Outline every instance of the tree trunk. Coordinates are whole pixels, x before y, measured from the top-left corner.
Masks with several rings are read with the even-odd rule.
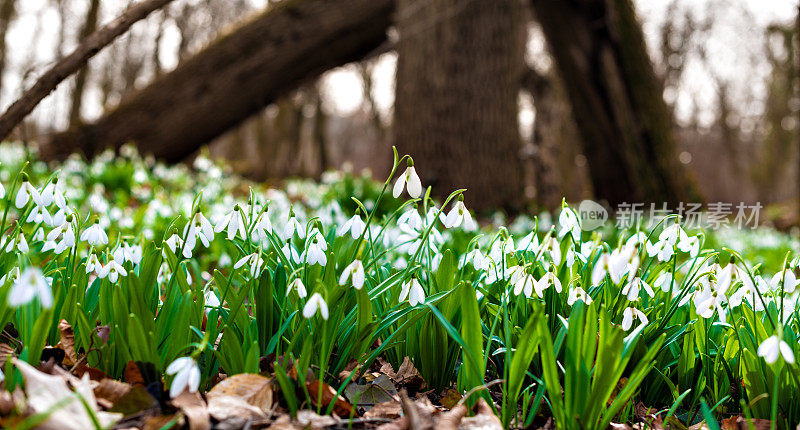
[[[546,38],[571,102],[576,123],[583,137],[584,147],[596,196],[614,206],[624,202],[666,202],[674,204],[688,198],[696,198],[684,170],[678,163],[672,131],[671,115],[662,98],[663,85],[657,78],[647,53],[643,35],[630,0],[571,0],[567,1],[531,0],[532,6]]]
[[[395,142],[400,151],[411,154],[425,185],[433,185],[433,192],[445,195],[456,189],[466,188],[467,205],[478,209],[501,208],[517,208],[521,206],[521,167],[517,101],[523,64],[525,30],[521,5],[514,0],[473,1],[433,0],[398,0],[397,26],[399,33],[394,129]]]
[[[44,156],[65,156],[79,148],[90,154],[107,147],[117,148],[127,142],[136,142],[141,151],[169,161],[180,161],[204,144],[253,115],[278,98],[330,69],[362,58],[386,41],[386,31],[390,24],[394,1],[389,0],[287,0],[275,5],[238,29],[220,38],[196,55],[183,61],[176,69],[157,78],[153,83],[127,98],[115,109],[93,123],[52,136],[42,150]]]
[[[72,102],[70,112],[69,121],[70,125],[75,125],[81,121],[81,112],[87,79],[91,68],[87,66],[81,69],[76,75],[75,84],[72,95]],[[79,36],[79,42],[83,41],[96,31],[99,17],[100,0],[91,0],[85,21]]]
[[[0,0],[0,89],[2,89],[2,77],[4,74],[7,62],[7,50],[6,35],[15,15],[16,5],[16,0]]]

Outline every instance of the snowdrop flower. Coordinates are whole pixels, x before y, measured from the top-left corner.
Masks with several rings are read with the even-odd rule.
[[[351,279],[353,287],[359,291],[363,286],[365,281],[365,271],[362,263],[360,259],[356,259],[350,264],[345,268],[339,280],[339,284],[343,286],[347,283],[348,279]]]
[[[168,248],[174,253],[176,253],[179,248],[183,245],[183,239],[174,233],[170,238],[168,238],[165,242]]]
[[[25,222],[32,223],[43,223],[51,227],[54,224],[53,219],[45,207],[37,205],[33,209],[30,213]]]
[[[286,244],[282,247],[281,251],[285,256],[289,260],[297,264],[301,263],[301,259],[299,254],[295,247],[291,244],[291,240],[287,240]]]
[[[513,294],[517,296],[524,292],[526,297],[531,298],[533,294],[534,288],[537,284],[537,282],[533,276],[524,271],[523,266],[513,266],[520,269],[514,271],[512,275],[512,283],[514,286]]]
[[[4,198],[5,196],[5,189],[1,182],[0,184],[0,199]]]
[[[142,250],[141,246],[137,245],[130,245],[123,242],[114,252],[113,257],[118,263],[122,265],[126,261],[130,262],[134,265],[138,265],[141,261],[142,257]]]
[[[602,253],[595,264],[592,271],[591,280],[593,285],[599,285],[608,273],[611,279],[614,284],[618,284],[620,282],[626,271],[625,262],[617,255],[606,253]]]
[[[58,177],[55,177],[51,182],[46,185],[40,194],[40,201],[43,206],[48,206],[55,202],[57,207],[62,209],[66,207],[65,190],[60,186]]]
[[[358,239],[364,231],[366,226],[365,222],[362,220],[358,209],[355,214],[343,224],[337,231],[337,236],[341,237],[350,232],[351,237],[354,239]]]
[[[58,256],[66,250],[74,248],[76,243],[74,231],[71,223],[65,223],[54,229],[47,235],[46,239],[47,239],[42,249],[44,251],[54,250]],[[61,237],[61,241],[55,242],[59,237]]]
[[[205,216],[202,213],[198,212],[192,217],[192,220],[188,223],[184,229],[184,235],[186,238],[186,245],[184,248],[183,254],[185,258],[191,258],[197,239],[199,238],[204,247],[208,248],[211,242],[214,238],[214,230],[211,224]]]
[[[171,375],[175,375],[170,388],[170,397],[175,398],[187,389],[191,393],[197,392],[199,385],[201,376],[200,371],[194,359],[190,357],[182,357],[173,361],[166,369],[166,374]]]
[[[463,193],[455,203],[446,217],[444,223],[445,227],[450,228],[454,228],[458,227],[463,223],[470,226],[473,222],[472,218],[468,210],[463,203]]]
[[[36,267],[27,267],[16,280],[11,289],[8,296],[8,304],[13,307],[18,307],[31,302],[34,298],[38,298],[41,304],[45,308],[50,308],[53,303],[53,298],[51,288],[47,280],[43,275],[40,269]]]
[[[409,302],[412,307],[424,302],[425,296],[424,291],[421,285],[416,278],[417,277],[413,277],[402,285],[401,292],[399,298],[399,303],[402,303],[408,297]]]
[[[214,230],[215,233],[219,233],[225,230],[227,231],[227,238],[232,241],[238,232],[242,239],[246,238],[245,223],[240,205],[236,204],[230,212],[222,218],[222,221],[217,224]]]
[[[670,260],[670,259],[674,253],[674,246],[665,240],[660,240],[654,244],[651,244],[649,241],[646,245],[646,249],[648,256],[653,257],[657,257],[658,260],[664,262]]]
[[[309,299],[303,309],[303,316],[308,319],[312,318],[317,311],[318,310],[323,319],[323,320],[327,320],[329,315],[328,310],[327,304],[319,293],[314,293]]]
[[[299,297],[304,299],[307,295],[307,291],[301,279],[298,277],[293,280],[289,285],[286,292],[287,297],[292,290],[296,290]]]
[[[107,235],[100,225],[99,219],[96,219],[94,224],[85,230],[81,233],[80,240],[88,242],[91,246],[103,245],[108,244],[108,237]]]
[[[579,300],[583,301],[586,305],[590,305],[594,300],[580,287],[570,288],[567,302],[569,306],[573,306],[575,302]]]
[[[101,278],[108,278],[111,283],[116,283],[120,275],[123,276],[127,276],[127,271],[116,261],[112,259],[111,261],[107,263],[104,267],[98,271],[98,276]]]
[[[577,215],[572,210],[567,207],[563,207],[559,215],[559,219],[558,220],[560,228],[558,235],[559,239],[562,238],[569,233],[575,242],[580,241],[581,229]]]
[[[289,219],[287,223],[284,227],[283,234],[283,239],[288,241],[290,239],[296,234],[301,239],[305,238],[306,233],[304,228],[299,222],[296,218],[294,211],[290,209],[290,214]]]
[[[735,285],[738,281],[742,281],[744,285],[750,288],[753,288],[753,283],[747,271],[736,265],[731,260],[726,267],[720,270],[718,270],[716,290],[723,294],[725,294],[731,286]],[[717,264],[715,269],[719,267]]]
[[[250,273],[253,275],[256,275],[260,273],[262,265],[264,264],[264,260],[260,256],[258,253],[253,253],[243,257],[237,261],[234,265],[234,269],[238,269],[245,265],[245,264],[249,264]]]
[[[27,175],[23,173],[23,181],[21,186],[16,195],[15,200],[15,206],[20,209],[27,205],[31,198],[37,206],[41,206],[41,198],[39,192],[33,186],[29,181]]]
[[[86,273],[88,274],[94,272],[99,272],[103,269],[103,265],[100,262],[96,254],[92,253],[87,259],[86,268]]]
[[[757,351],[758,356],[764,357],[765,361],[770,364],[774,364],[781,355],[788,364],[793,364],[795,361],[794,353],[788,344],[776,335],[773,335],[761,343]]]
[[[415,206],[404,211],[398,218],[397,222],[398,226],[402,225],[406,225],[412,229],[417,230],[421,229],[423,227],[423,223],[422,218]]]
[[[712,317],[715,311],[717,311],[719,316],[719,321],[724,322],[726,321],[726,312],[722,305],[726,299],[725,295],[709,286],[695,292],[695,297],[693,298],[697,314],[706,319],[708,319]]]
[[[542,243],[543,255],[549,256],[551,260],[554,265],[560,265],[562,256],[559,242],[552,235],[548,235]]]
[[[696,236],[692,236],[680,241],[677,245],[678,249],[684,252],[689,254],[692,258],[696,257],[699,253],[700,247],[700,239]]]
[[[480,270],[484,268],[485,262],[485,258],[481,252],[480,249],[476,248],[471,251],[463,256],[460,263],[460,268],[462,268],[468,264],[471,264],[475,270]]]
[[[8,253],[13,251],[15,247],[20,252],[25,253],[29,253],[29,248],[28,243],[23,233],[19,232],[14,238],[13,240],[9,239],[8,243],[4,251]]]
[[[759,312],[765,309],[761,299],[757,298],[754,289],[746,285],[744,285],[735,292],[729,297],[729,305],[732,307],[739,307],[745,299],[755,311]]]
[[[517,244],[516,251],[529,251],[535,253],[538,251],[539,246],[539,242],[538,237],[535,231],[531,231],[528,235],[524,236]]]
[[[415,170],[413,161],[410,157],[407,162],[407,167],[403,174],[398,177],[393,188],[393,197],[397,198],[402,194],[404,187],[405,187],[412,198],[418,198],[421,196],[422,188],[420,179]]]
[[[553,272],[551,267],[551,271],[549,271],[536,283],[534,287],[537,294],[542,299],[544,291],[552,285],[556,290],[559,294],[562,290],[562,286],[560,281]]]
[[[625,295],[629,301],[639,301],[639,294],[641,289],[644,289],[650,297],[654,297],[654,292],[650,286],[638,276],[631,281],[626,284],[621,291],[623,295]]]
[[[211,308],[218,308],[221,304],[221,303],[217,295],[211,290],[207,290],[204,294],[204,299],[205,303],[206,313],[210,312]]]
[[[669,292],[672,287],[674,278],[670,272],[662,272],[656,279],[653,283],[653,287],[660,288],[664,292]]]
[[[266,212],[262,212],[257,219],[254,228],[254,233],[256,234],[256,238],[259,243],[267,243],[269,239],[267,235],[273,233],[273,228],[269,218]]]
[[[327,244],[324,239],[320,240],[321,233],[317,229],[309,235],[311,237],[307,248],[307,252],[304,252],[304,256],[301,256],[301,261],[305,257],[308,264],[313,265],[318,264],[322,266],[325,266],[327,262],[325,251],[327,250]]]
[[[783,291],[790,294],[793,293],[800,282],[796,277],[792,269],[786,269],[782,271],[775,274],[771,279],[769,283],[770,288],[775,291],[781,291],[781,282],[783,282]]]
[[[20,272],[19,267],[14,267],[7,274],[0,277],[0,286],[5,285],[7,281],[10,282],[15,282],[18,280],[20,276]]]
[[[645,314],[640,310],[633,307],[626,307],[623,312],[623,318],[621,326],[623,330],[627,331],[633,326],[634,316],[640,320],[642,326],[647,324],[649,321]]]

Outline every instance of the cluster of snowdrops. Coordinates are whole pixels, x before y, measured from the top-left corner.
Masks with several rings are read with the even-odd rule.
[[[788,254],[781,265],[768,272],[731,249],[707,249],[704,232],[685,232],[678,216],[667,216],[649,230],[585,232],[577,214],[565,204],[552,225],[544,219],[521,220],[515,227],[479,226],[468,211],[469,191],[456,190],[439,205],[421,185],[411,157],[394,155],[393,170],[384,184],[330,174],[325,185],[292,181],[281,191],[243,182],[201,155],[191,168],[163,166],[124,147],[119,156],[107,152],[88,164],[75,156],[53,170],[20,147],[3,143],[0,170],[0,274],[0,325],[12,324],[18,334],[12,343],[20,360],[38,364],[44,347],[59,342],[58,322],[65,320],[75,329],[75,346],[89,365],[118,377],[130,360],[152,363],[163,375],[170,396],[203,389],[219,374],[258,373],[262,356],[279,357],[273,370],[285,406],[293,413],[311,398],[305,384],[295,384],[288,372],[289,362],[342,392],[360,378],[355,370],[344,382],[334,377],[346,368],[368,369],[379,357],[397,366],[408,356],[432,389],[455,387],[464,395],[489,399],[505,425],[525,426],[543,415],[554,418],[559,428],[605,428],[610,422],[632,420],[636,401],[659,409],[662,417],[688,424],[736,413],[794,426],[800,419],[800,369],[794,360],[798,347],[798,259]],[[9,359],[3,373],[6,390],[25,382]]]

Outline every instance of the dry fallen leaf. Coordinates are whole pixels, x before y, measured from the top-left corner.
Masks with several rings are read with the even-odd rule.
[[[218,421],[222,422],[234,419],[243,419],[247,421],[265,420],[268,418],[264,411],[248,403],[240,397],[232,396],[216,396],[208,398],[208,411],[211,416]]]
[[[237,374],[226,379],[218,383],[206,394],[210,404],[212,399],[216,398],[232,396],[238,398],[264,412],[270,411],[273,405],[273,395],[271,379],[257,374]]]
[[[111,379],[107,378],[100,381],[100,382],[94,389],[94,394],[99,405],[103,406],[106,410],[112,408],[114,404],[131,390],[131,385]]]
[[[15,357],[15,350],[11,345],[4,343],[0,343],[0,367],[5,366],[7,359]]]
[[[172,404],[180,410],[188,420],[190,430],[205,430],[210,428],[210,421],[209,412],[205,403],[198,392],[192,393],[185,390],[179,396],[172,400]]]
[[[75,345],[74,330],[66,320],[62,319],[59,323],[58,327],[60,332],[60,340],[57,346],[64,350],[66,355],[63,363],[67,366],[74,366],[79,360],[74,348]]]
[[[146,385],[143,377],[138,367],[135,362],[131,359],[126,365],[124,372],[124,381],[130,384],[135,385]]]
[[[379,375],[377,378],[363,385],[352,383],[345,388],[344,393],[348,400],[354,405],[368,408],[376,404],[391,401],[397,399],[397,389],[387,375]]]
[[[503,428],[502,424],[499,419],[494,413],[489,404],[481,397],[476,404],[476,413],[474,416],[465,418],[462,419],[458,428],[461,430],[479,429],[486,430],[502,430]]]
[[[462,395],[456,390],[452,388],[448,388],[444,393],[440,401],[442,405],[449,409],[453,409],[462,399]]]
[[[311,381],[306,383],[306,387],[314,405],[314,407],[321,404],[325,409],[332,403],[334,403],[333,412],[340,417],[344,417],[357,416],[352,405],[345,400],[341,395],[337,396],[336,391],[331,386],[324,382],[318,381]]]
[[[722,420],[720,428],[723,430],[744,430],[748,429],[757,430],[767,430],[771,428],[771,421],[764,419],[754,419],[748,420],[741,416],[735,416]]]
[[[25,362],[15,359],[14,363],[25,379],[25,390],[28,406],[37,413],[53,410],[47,420],[39,425],[39,429],[79,429],[93,428],[94,424],[86,408],[90,408],[102,426],[109,427],[117,421],[122,418],[122,414],[105,412],[97,410],[96,401],[87,376],[81,379],[75,386],[75,392],[69,389],[63,377],[46,374],[39,371]]]
[[[398,419],[402,414],[402,407],[399,401],[394,400],[376,404],[372,407],[364,414],[364,418],[375,418]]]
[[[387,363],[383,363],[380,369],[380,372],[385,374],[398,386],[406,388],[410,392],[414,393],[426,388],[426,383],[418,371],[414,366],[409,357],[405,357],[397,372],[394,371],[391,365]]]

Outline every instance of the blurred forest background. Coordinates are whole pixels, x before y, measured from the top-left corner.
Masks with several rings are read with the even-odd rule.
[[[715,201],[772,204],[785,222],[793,222],[800,193],[800,51],[798,8],[796,1],[724,0],[246,0],[174,0],[136,24],[61,85],[16,128],[11,137],[38,145],[46,157],[59,157],[75,149],[90,153],[134,139],[142,150],[173,162],[191,158],[206,142],[212,156],[226,158],[236,171],[258,180],[320,175],[326,168],[371,169],[379,178],[387,172],[392,144],[413,155],[423,180],[445,193],[457,187],[468,187],[467,204],[476,208],[555,208],[564,195],[570,202],[594,196],[613,205],[625,201]],[[0,0],[0,102],[4,110],[56,61],[135,2],[124,0]]]

